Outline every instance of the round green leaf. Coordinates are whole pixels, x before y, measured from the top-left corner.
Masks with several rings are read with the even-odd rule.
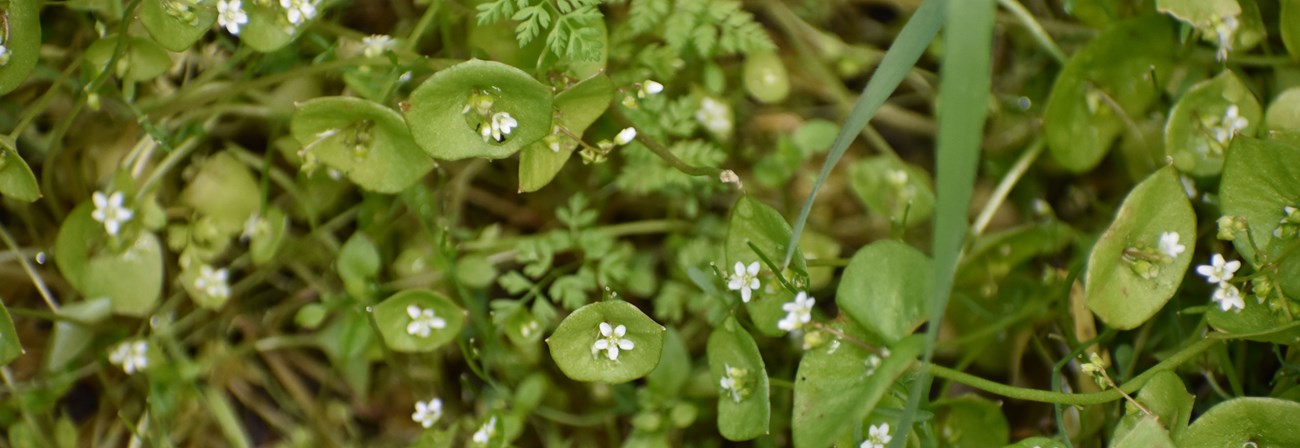
[[[59,311],[60,316],[67,318],[55,322],[50,341],[47,345],[43,368],[47,372],[62,370],[72,362],[93,342],[95,333],[92,325],[106,319],[111,313],[111,301],[106,298],[96,298],[81,302],[65,304]]]
[[[1173,168],[1167,167],[1154,173],[1135,187],[1122,204],[1114,221],[1093,247],[1088,263],[1085,281],[1086,304],[1106,325],[1123,330],[1136,328],[1157,312],[1176,292],[1192,259],[1192,248],[1196,239],[1195,215]],[[1161,237],[1164,232],[1174,232],[1185,249],[1175,257],[1169,257],[1158,250]]]
[[[585,80],[555,96],[555,124],[564,128],[574,135],[581,135],[608,107],[613,96],[614,86],[608,78],[601,74]],[[520,192],[537,191],[550,182],[567,162],[578,143],[563,133],[553,133],[542,140],[528,145],[521,153],[519,172]],[[551,147],[552,142],[559,148],[558,152]]]
[[[8,60],[0,65],[0,95],[13,91],[26,80],[38,61],[42,35],[41,31],[40,4],[39,0],[9,0],[7,9],[0,13],[3,17],[7,26],[7,32],[3,44],[7,50]]]
[[[805,353],[799,365],[795,383],[792,425],[794,446],[819,448],[829,446],[848,432],[870,414],[900,376],[909,370],[923,347],[924,339],[921,335],[915,335],[890,346],[887,356],[876,355],[850,341],[835,339]],[[853,326],[839,322],[834,325],[859,341],[870,341],[869,337]]]
[[[1300,403],[1280,399],[1257,397],[1242,397],[1219,403],[1200,416],[1177,440],[1179,448],[1240,447],[1251,441],[1257,448],[1276,448],[1300,446],[1300,431],[1296,431],[1296,417],[1300,415]]]
[[[824,152],[830,149],[839,131],[839,125],[826,119],[815,118],[806,122],[793,133],[792,140],[805,156]]]
[[[1043,126],[1051,155],[1064,168],[1073,172],[1087,172],[1100,162],[1114,141],[1126,128],[1126,120],[1142,116],[1146,110],[1161,94],[1151,78],[1165,81],[1171,68],[1174,37],[1168,20],[1158,15],[1118,23],[1073,56],[1056,79],[1046,107]]]
[[[379,251],[371,239],[361,232],[357,232],[350,237],[339,250],[336,268],[347,292],[354,298],[364,300],[370,298],[373,292],[371,282],[379,272],[381,267],[381,260]]]
[[[861,248],[851,259],[842,276],[836,294],[836,303],[847,315],[869,332],[887,341],[894,342],[907,337],[928,318],[931,293],[933,272],[931,260],[913,247],[895,240],[882,240]]]
[[[1269,303],[1259,304],[1254,294],[1244,295],[1245,307],[1238,310],[1224,311],[1216,306],[1211,306],[1207,313],[1207,321],[1211,327],[1235,338],[1257,341],[1270,342],[1286,345],[1300,343],[1300,323],[1288,317],[1281,311],[1276,312],[1270,309]]]
[[[278,50],[294,40],[300,27],[292,33],[286,32],[284,24],[284,10],[274,3],[270,2],[263,4],[256,1],[246,1],[241,4],[248,17],[248,23],[240,28],[239,38],[241,42],[259,52],[266,53]]]
[[[113,72],[126,81],[139,81],[151,79],[164,73],[172,64],[171,58],[165,50],[152,40],[136,37],[127,37],[122,55],[116,60]],[[96,73],[101,72],[111,60],[119,44],[119,37],[115,35],[109,35],[98,40],[89,47],[84,53],[87,64],[85,68],[92,70]]]
[[[1222,168],[1226,151],[1234,135],[1254,136],[1262,115],[1261,107],[1249,90],[1231,71],[1225,71],[1218,76],[1195,85],[1180,99],[1171,112],[1164,131],[1166,149],[1180,171],[1197,176],[1211,176],[1219,174]],[[1234,121],[1243,126],[1233,127]]]
[[[1156,0],[1156,6],[1157,10],[1179,19],[1199,29],[1213,33],[1214,22],[1224,17],[1231,17],[1240,15],[1242,11],[1237,0]]]
[[[860,161],[852,166],[850,184],[853,190],[866,207],[874,213],[888,217],[895,224],[901,223],[910,226],[925,222],[932,215],[935,198],[929,173],[917,166],[909,164],[893,157],[876,156]]]
[[[948,446],[977,448],[982,447],[996,448],[1006,445],[1010,438],[1010,428],[1000,404],[971,394],[949,400],[945,404],[946,412],[940,420],[939,432]]]
[[[248,235],[249,241],[249,253],[255,265],[264,265],[272,261],[283,241],[288,227],[288,219],[286,213],[277,207],[268,207],[263,216],[259,215],[252,234]]]
[[[69,213],[60,227],[55,243],[54,259],[64,279],[70,283],[74,289],[83,290],[87,266],[92,255],[92,248],[102,244],[103,240],[107,237],[103,225],[92,218],[93,205],[89,202],[84,202]]]
[[[743,69],[743,81],[746,91],[759,102],[768,104],[777,103],[785,100],[790,90],[790,84],[787,72],[779,56],[775,52],[765,51],[747,54]]]
[[[291,129],[295,138],[309,154],[313,155],[326,165],[338,170],[364,189],[384,193],[400,192],[418,181],[433,168],[434,162],[414,141],[401,116],[396,112],[377,103],[354,97],[324,97],[310,100],[302,104],[294,114],[291,123]]]
[[[84,281],[81,291],[87,297],[101,298],[105,297],[110,298],[113,312],[117,314],[141,317],[147,316],[160,301],[164,275],[164,263],[161,245],[158,238],[151,233],[141,233],[134,242],[130,244],[120,253],[105,252],[91,258],[86,266]]]
[[[463,328],[466,312],[455,304],[451,299],[432,291],[424,290],[405,290],[391,296],[373,307],[373,315],[381,337],[386,345],[391,349],[398,352],[428,352],[433,351],[456,338]],[[428,318],[426,310],[432,310],[434,318]],[[426,327],[421,323],[431,323]]]
[[[725,246],[726,262],[723,268],[728,274],[733,274],[736,262],[746,266],[756,262],[760,265],[759,279],[763,284],[752,296],[746,307],[757,327],[763,334],[770,336],[781,336],[787,332],[777,327],[777,322],[787,314],[781,309],[781,305],[794,299],[795,294],[782,288],[776,281],[774,275],[749,244],[754,244],[772,263],[781,263],[791,238],[791,229],[780,213],[760,201],[749,196],[741,196],[734,205],[729,215],[727,238]],[[784,277],[793,281],[791,272],[804,276],[808,269],[802,253],[797,247],[790,268]]]
[[[707,353],[711,375],[720,386],[722,380],[732,380],[734,387],[720,390],[718,400],[718,428],[723,437],[733,441],[749,440],[769,433],[771,408],[768,379],[763,359],[753,338],[734,318],[730,317],[712,332],[708,338]]]
[[[182,2],[174,0],[144,0],[140,6],[140,19],[145,28],[158,44],[170,51],[180,52],[189,48],[208,31],[217,20],[217,9],[211,4],[200,4],[190,7],[185,10],[179,9]]]
[[[1270,131],[1294,131],[1300,128],[1300,87],[1294,87],[1280,92],[1269,105],[1265,113],[1264,120],[1266,129]],[[1300,6],[1296,6],[1296,10],[1300,10]],[[1300,25],[1299,20],[1296,25]]]
[[[227,152],[220,152],[210,157],[200,165],[199,171],[182,192],[181,197],[182,202],[196,210],[200,215],[210,218],[219,230],[226,234],[237,234],[242,232],[249,217],[258,212],[261,206],[261,190],[257,181],[247,167]]]
[[[550,90],[523,71],[500,63],[475,59],[461,63],[438,72],[426,80],[412,92],[409,102],[403,105],[407,123],[416,141],[427,153],[439,159],[454,160],[476,157],[495,159],[507,157],[550,133],[552,129],[552,95]],[[484,94],[492,98],[491,113],[507,113],[517,121],[517,125],[502,142],[485,141],[477,127],[484,121],[472,107],[467,112],[466,107],[473,96]]]
[[[23,349],[15,329],[12,319],[3,303],[0,303],[0,366],[7,365],[19,356],[24,353]]]
[[[0,148],[0,195],[25,202],[33,202],[41,197],[40,189],[36,177],[26,162],[16,152],[6,148]]]
[[[1293,0],[1279,0],[1279,9],[1280,7],[1278,24],[1282,40],[1288,52],[1293,59],[1300,59],[1300,2]]]
[[[646,378],[646,384],[652,390],[665,396],[677,396],[693,371],[691,356],[679,332],[669,327],[665,334],[664,346],[660,363]]]
[[[1227,157],[1219,190],[1223,216],[1244,217],[1255,247],[1243,237],[1233,241],[1237,251],[1255,267],[1264,261],[1254,252],[1256,246],[1272,257],[1278,254],[1285,243],[1294,240],[1280,238],[1274,235],[1285,215],[1285,207],[1300,207],[1300,182],[1295,181],[1296,173],[1300,173],[1300,148],[1276,141],[1247,138],[1236,138],[1233,142]]]
[[[1177,374],[1167,371],[1162,371],[1154,376],[1142,387],[1136,398],[1161,424],[1160,428],[1166,428],[1170,431],[1166,437],[1177,438],[1188,425],[1194,402],[1194,396],[1190,394]],[[1132,407],[1128,407],[1129,412],[1117,424],[1112,438],[1117,440],[1125,437],[1129,432],[1139,428],[1150,417]]]
[[[634,306],[626,302],[614,300],[590,304],[577,309],[563,320],[555,331],[546,341],[549,346],[552,357],[562,372],[571,379],[588,382],[621,383],[637,379],[650,373],[659,363],[664,340],[665,328],[657,323]],[[608,323],[613,330],[623,325],[626,333],[620,338],[634,343],[632,350],[620,350],[615,359],[610,359],[606,350],[596,351],[594,345],[599,340],[607,340],[601,330],[601,323]]]

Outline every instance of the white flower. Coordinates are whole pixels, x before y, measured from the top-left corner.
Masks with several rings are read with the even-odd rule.
[[[643,98],[661,93],[665,88],[662,84],[652,80],[646,80],[641,85],[641,87],[637,93],[637,97]]]
[[[407,327],[407,334],[423,337],[428,337],[431,333],[433,329],[442,329],[446,327],[446,321],[436,316],[434,310],[421,308],[415,305],[409,305],[406,310],[411,319]]]
[[[749,374],[746,369],[737,368],[724,363],[724,376],[720,379],[719,383],[723,393],[731,395],[733,401],[738,403],[748,395],[749,391],[746,386],[745,377]]]
[[[521,325],[519,331],[521,336],[525,338],[529,338],[533,334],[541,328],[539,324],[535,319]]]
[[[368,58],[375,58],[384,54],[393,48],[397,42],[389,36],[383,35],[364,36],[362,40],[363,50],[363,55]]]
[[[488,444],[495,432],[495,428],[497,420],[497,417],[493,416],[479,429],[472,435],[473,442],[480,445],[484,445]]]
[[[287,21],[295,27],[296,27],[315,17],[317,13],[316,6],[311,0],[280,0],[280,5],[285,9]]]
[[[888,422],[880,425],[871,425],[869,429],[869,438],[861,443],[860,448],[884,448],[892,439]]]
[[[114,192],[109,195],[100,192],[96,192],[91,196],[95,207],[91,215],[93,219],[103,224],[107,233],[111,236],[117,236],[120,230],[122,224],[130,220],[133,216],[133,211],[123,207],[124,198],[122,192]]]
[[[1218,303],[1222,311],[1228,311],[1234,308],[1239,310],[1244,308],[1244,302],[1239,289],[1233,285],[1221,282],[1212,295],[1212,300]]]
[[[1197,273],[1207,278],[1207,281],[1212,284],[1221,284],[1233,278],[1233,274],[1239,269],[1241,265],[1240,261],[1235,260],[1227,262],[1221,254],[1214,254],[1212,257],[1212,265],[1201,265],[1196,268]]]
[[[487,142],[491,139],[499,143],[504,141],[506,136],[508,136],[514,128],[518,126],[518,122],[508,112],[497,112],[491,116],[490,121],[481,125],[479,129],[484,141]]]
[[[726,136],[731,133],[733,126],[731,115],[731,111],[728,105],[711,97],[704,97],[700,103],[700,109],[696,110],[695,117],[698,121],[711,132],[720,136]]]
[[[599,326],[600,337],[592,344],[592,351],[593,355],[603,350],[606,351],[606,356],[611,360],[617,360],[620,350],[627,351],[634,349],[635,345],[631,340],[624,338],[626,331],[626,327],[620,324],[615,327],[606,322],[601,322]]]
[[[894,170],[890,169],[886,174],[888,182],[896,188],[906,186],[908,182],[909,176],[907,172],[901,169]]]
[[[208,265],[201,265],[199,275],[194,282],[194,286],[204,294],[211,298],[218,299],[225,299],[229,297],[230,293],[228,282],[228,273],[226,269],[215,269]]]
[[[882,357],[875,354],[870,354],[864,361],[865,371],[865,375],[868,376],[872,375],[879,367],[883,361]]]
[[[1239,26],[1236,16],[1227,16],[1225,17],[1216,17],[1212,20],[1214,31],[1216,36],[1218,49],[1216,53],[1216,59],[1220,61],[1226,60],[1227,55],[1232,49],[1232,40]]]
[[[242,0],[221,0],[217,3],[218,15],[218,22],[220,26],[225,27],[232,35],[239,35],[241,26],[247,24],[249,19],[246,13],[242,8]]]
[[[733,171],[728,169],[720,172],[719,179],[722,183],[734,183],[739,184],[740,180],[737,174]]]
[[[142,340],[138,340],[133,342],[124,342],[116,346],[109,355],[109,359],[112,364],[121,366],[127,374],[132,374],[137,371],[141,371],[148,367],[148,359],[147,355],[148,347],[148,343]]]
[[[270,226],[269,221],[261,217],[259,213],[254,213],[245,221],[240,239],[246,241],[256,236],[261,235],[270,231]]]
[[[425,428],[429,428],[442,417],[442,403],[440,399],[434,398],[427,402],[419,401],[415,402],[415,411],[412,415],[412,420],[420,424]]]
[[[632,127],[628,127],[619,132],[614,139],[614,143],[618,145],[625,145],[629,143],[634,140],[637,134],[636,129]]]
[[[1215,140],[1222,145],[1227,145],[1236,134],[1249,126],[1249,121],[1245,118],[1241,116],[1238,106],[1233,104],[1226,109],[1223,116],[1218,118],[1218,123],[1211,130],[1212,135]]]
[[[0,44],[0,66],[8,65],[7,64],[11,57],[11,54],[6,45]]]
[[[743,302],[748,303],[751,299],[752,291],[760,288],[760,281],[756,278],[760,270],[758,261],[750,263],[747,268],[742,262],[736,262],[734,267],[735,275],[731,277],[728,287],[731,290],[737,290],[741,292]]]
[[[800,290],[793,301],[782,304],[782,309],[787,312],[787,316],[778,322],[778,328],[788,332],[800,329],[811,320],[811,314],[812,308],[815,303],[815,299],[804,292]]]
[[[1176,232],[1164,232],[1160,235],[1159,246],[1159,250],[1163,253],[1171,258],[1175,258],[1180,254],[1186,250],[1185,246],[1179,243],[1180,235]]]

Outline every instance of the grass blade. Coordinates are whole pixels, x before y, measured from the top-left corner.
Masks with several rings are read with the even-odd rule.
[[[905,25],[894,42],[886,52],[875,72],[865,87],[835,139],[828,156],[794,224],[791,240],[781,266],[788,266],[792,258],[817,193],[850,144],[865,127],[877,111],[893,93],[904,77],[912,68],[933,39],[943,21],[946,0],[925,0]]]

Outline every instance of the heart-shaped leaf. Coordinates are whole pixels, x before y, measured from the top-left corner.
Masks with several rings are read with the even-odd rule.
[[[846,325],[841,322],[834,325],[842,332],[859,340],[853,341],[834,339],[817,348],[807,351],[799,364],[795,382],[792,424],[794,446],[804,448],[826,447],[856,426],[873,411],[897,379],[910,368],[922,349],[924,337],[916,335],[894,344],[881,356],[870,352],[856,344],[869,340],[854,325]]]
[[[4,19],[6,35],[2,45],[8,50],[5,56],[0,56],[6,62],[0,63],[0,95],[11,92],[23,83],[34,68],[39,58],[39,49],[42,37],[39,0],[10,0],[5,8],[0,14]]]
[[[1244,217],[1253,242],[1242,237],[1233,241],[1237,251],[1255,267],[1264,261],[1255,251],[1256,246],[1271,257],[1277,255],[1286,242],[1292,241],[1296,237],[1284,238],[1281,233],[1275,234],[1281,227],[1297,225],[1283,223],[1287,207],[1300,207],[1300,182],[1296,182],[1296,173],[1300,173],[1300,148],[1276,141],[1247,138],[1234,139],[1226,160],[1219,192],[1224,216]]]
[[[455,339],[463,329],[466,312],[450,299],[433,291],[421,290],[407,290],[396,293],[373,307],[374,318],[384,343],[391,349],[398,352],[430,352]]]
[[[541,139],[552,131],[552,92],[522,70],[500,63],[473,59],[435,73],[413,91],[408,102],[403,105],[406,121],[417,144],[436,159],[453,160],[475,157],[494,159],[508,157],[528,145]],[[500,141],[493,134],[485,137],[481,130],[484,126],[499,129]],[[497,127],[494,122],[501,124],[507,117],[514,121],[514,126]]]
[[[305,152],[318,158],[322,163],[343,173],[355,183],[365,189],[383,193],[400,192],[418,181],[434,167],[434,161],[414,141],[401,116],[395,111],[373,102],[353,97],[322,97],[303,102],[292,118],[291,129],[295,138],[304,148]]]
[[[928,318],[933,276],[930,259],[913,247],[895,240],[882,240],[861,248],[851,259],[842,276],[836,295],[836,303],[847,315],[869,332],[889,342],[895,342],[908,336]]]
[[[708,337],[707,353],[711,376],[721,387],[718,399],[718,428],[723,437],[733,441],[749,440],[768,433],[771,409],[767,371],[757,345],[751,335],[731,316],[718,327]]]
[[[781,287],[769,269],[752,247],[756,247],[773,263],[781,263],[791,236],[791,229],[780,213],[760,201],[749,196],[741,196],[734,205],[729,216],[727,237],[725,248],[726,255],[724,268],[729,275],[735,275],[734,268],[738,263],[745,268],[757,262],[759,269],[758,277],[762,284],[759,289],[751,291],[751,300],[745,305],[757,328],[764,334],[770,336],[782,336],[787,332],[777,327],[777,322],[787,314],[781,309],[781,305],[792,300],[796,294]],[[789,270],[801,277],[807,273],[806,263],[802,253],[797,247]],[[790,271],[783,274],[787,279],[796,280]]]
[[[1198,448],[1252,446],[1264,448],[1300,447],[1300,431],[1296,431],[1296,416],[1300,416],[1300,403],[1288,400],[1258,397],[1242,397],[1228,400],[1214,406],[1199,417],[1177,440],[1179,448]]]
[[[877,156],[860,161],[851,167],[851,187],[861,201],[874,213],[888,217],[893,223],[911,226],[927,221],[932,214],[935,198],[929,173],[917,166],[909,164],[893,157]]]
[[[579,137],[607,109],[613,96],[614,87],[611,81],[602,74],[585,80],[562,92],[554,98],[555,109],[554,124]],[[530,144],[521,153],[519,172],[520,192],[537,191],[550,182],[567,162],[578,143],[563,132],[553,132],[540,141]]]
[[[145,28],[158,44],[170,51],[181,52],[189,48],[208,31],[217,20],[217,10],[212,4],[200,4],[182,7],[185,2],[165,0],[143,1],[140,6],[140,19]]]
[[[1136,328],[1157,312],[1176,292],[1192,259],[1191,247],[1196,239],[1195,215],[1173,168],[1167,167],[1154,173],[1134,187],[1121,205],[1115,219],[1095,244],[1089,258],[1085,281],[1086,305],[1107,324],[1121,330]]]
[[[551,336],[546,339],[552,357],[562,372],[570,378],[579,381],[609,383],[623,383],[645,376],[659,364],[664,341],[665,328],[634,306],[624,301],[612,300],[585,305],[574,311],[562,321]]]
[[[1229,144],[1236,135],[1253,136],[1262,118],[1261,106],[1244,83],[1231,72],[1225,70],[1221,75],[1194,85],[1178,102],[1171,111],[1164,133],[1166,148],[1175,165],[1180,171],[1197,176],[1214,176],[1221,171]]]
[[[41,197],[40,189],[36,177],[26,162],[16,152],[6,148],[0,148],[0,196],[6,197],[26,202],[33,202]]]

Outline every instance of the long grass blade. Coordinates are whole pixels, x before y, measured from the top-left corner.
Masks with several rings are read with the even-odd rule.
[[[905,25],[894,42],[886,52],[875,72],[865,87],[835,139],[830,152],[795,222],[791,238],[782,266],[788,266],[792,258],[817,193],[850,144],[867,125],[869,121],[891,95],[918,60],[933,39],[943,22],[946,0],[925,0]]]

